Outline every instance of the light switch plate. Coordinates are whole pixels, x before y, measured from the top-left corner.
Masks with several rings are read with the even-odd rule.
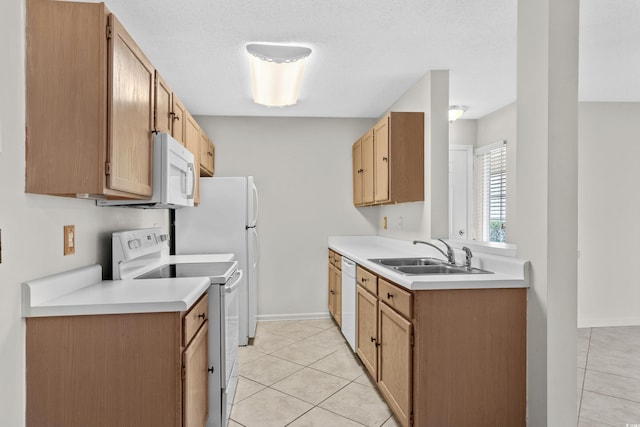
[[[70,255],[75,254],[75,228],[73,225],[64,226],[64,255]]]

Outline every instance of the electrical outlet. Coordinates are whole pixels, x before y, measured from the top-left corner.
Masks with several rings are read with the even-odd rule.
[[[64,226],[64,255],[70,255],[75,254],[75,229],[74,225]]]
[[[387,216],[384,216],[383,219],[383,229],[386,230],[387,228]]]

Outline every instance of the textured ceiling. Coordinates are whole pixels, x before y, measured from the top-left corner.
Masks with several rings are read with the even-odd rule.
[[[450,103],[469,106],[464,118],[479,118],[514,101],[516,97],[516,56],[517,2],[512,0],[224,0],[105,0],[106,5],[118,17],[165,79],[193,114],[206,115],[341,117],[378,117],[403,93],[430,69],[450,69]],[[640,2],[636,0],[581,0],[580,99],[592,101],[640,101]],[[308,59],[297,106],[283,108],[268,108],[253,104],[245,45],[252,42],[297,43],[311,48],[313,52]]]

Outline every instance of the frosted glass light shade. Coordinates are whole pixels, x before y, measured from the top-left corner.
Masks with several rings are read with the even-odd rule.
[[[250,55],[250,63],[253,97],[255,103],[267,106],[282,107],[296,104],[301,82],[306,57],[311,53],[311,49],[297,46],[289,46],[251,44],[246,47]]]
[[[453,122],[461,117],[466,110],[468,108],[464,106],[450,106],[449,109],[448,113],[449,121]]]

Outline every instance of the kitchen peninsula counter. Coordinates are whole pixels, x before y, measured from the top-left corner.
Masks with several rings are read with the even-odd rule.
[[[420,244],[414,246],[412,242],[376,236],[330,236],[328,242],[329,248],[353,261],[370,271],[410,290],[463,289],[514,288],[529,288],[529,262],[511,257],[482,253],[478,251],[473,252],[472,266],[492,272],[494,274],[444,274],[410,275],[400,273],[371,261],[371,259],[386,258],[429,257],[443,259],[442,254],[432,247]],[[457,264],[464,260],[464,252],[455,249]],[[434,241],[434,244],[444,247],[440,242]]]

